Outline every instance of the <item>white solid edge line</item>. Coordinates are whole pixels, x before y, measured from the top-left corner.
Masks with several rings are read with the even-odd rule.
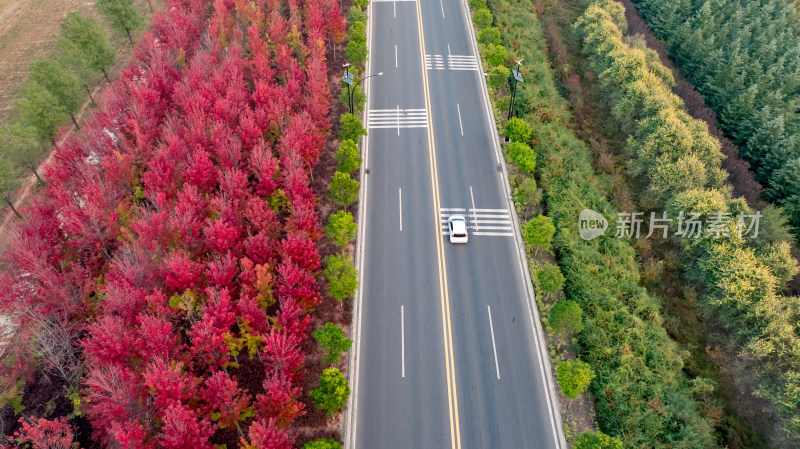
[[[489,319],[490,329],[493,349],[495,361],[496,371],[498,381],[500,378],[498,358],[497,353],[494,333],[493,330],[493,326],[490,306],[487,304],[487,308]]]
[[[567,448],[566,440],[560,415],[560,409],[553,382],[549,357],[544,360],[542,354],[549,354],[544,343],[544,333],[534,299],[535,294],[528,270],[528,264],[522,262],[525,255],[518,226],[519,220],[512,202],[510,186],[506,180],[508,171],[505,161],[501,162],[499,136],[492,111],[489,105],[489,99],[487,87],[482,75],[483,71],[482,62],[479,58],[480,69],[477,75],[483,96],[485,115],[490,134],[494,137],[493,142],[497,160],[502,169],[500,179],[502,189],[506,192],[507,201],[514,218],[512,223],[515,229],[514,240],[518,255],[518,262],[524,279],[527,292],[529,318],[533,329],[534,339],[539,349],[536,353],[542,373],[542,381],[548,401],[550,420],[554,438],[559,448]],[[475,55],[479,54],[475,33],[471,20],[469,9],[466,0],[461,0],[461,6],[464,13],[463,19],[466,23]]]
[[[353,316],[351,326],[351,336],[355,343],[355,347],[350,353],[348,365],[348,374],[352,388],[352,392],[346,406],[346,415],[342,422],[342,433],[346,449],[355,449],[355,444],[357,432],[357,416],[359,384],[359,359],[361,344],[360,336],[363,300],[364,278],[364,243],[367,224],[366,208],[368,193],[368,181],[365,171],[368,166],[369,156],[368,148],[370,140],[365,135],[363,149],[363,161],[360,171],[360,195],[358,211],[359,233],[356,244],[356,266],[358,266],[360,282],[357,287],[353,307]],[[372,51],[372,18],[373,1],[367,5],[367,28],[366,32],[368,49],[367,66],[371,74],[373,68],[372,59],[369,55]],[[371,100],[371,80],[367,79],[363,84],[367,94],[367,103],[362,114],[362,120],[367,130],[369,121],[368,113]]]

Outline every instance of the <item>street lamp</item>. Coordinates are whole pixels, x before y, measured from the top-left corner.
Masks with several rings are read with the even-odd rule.
[[[352,92],[356,92],[356,90],[358,86],[363,80],[376,76],[381,76],[385,73],[383,72],[379,72],[379,73],[367,76],[359,79],[356,83],[354,87]],[[350,99],[350,107],[351,113],[352,115],[354,110],[353,97],[351,92]]]
[[[354,75],[349,72],[350,63],[346,63],[342,66],[345,67],[345,74],[342,80],[348,85],[348,99],[350,100],[352,98],[351,91],[351,84],[353,83]],[[352,102],[353,101],[349,101],[351,115],[353,113]]]
[[[520,67],[523,59],[517,60],[517,68],[512,70],[513,78],[514,76],[514,81],[512,85],[512,94],[509,107],[509,111],[508,120],[512,119],[513,113],[513,109],[515,98],[516,88],[517,82],[523,82],[520,72]]]

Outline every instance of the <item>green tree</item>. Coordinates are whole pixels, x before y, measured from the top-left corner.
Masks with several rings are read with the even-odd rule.
[[[323,363],[330,364],[339,364],[341,357],[341,353],[349,350],[353,341],[347,338],[342,328],[332,322],[328,322],[324,326],[313,333],[313,336],[325,351],[325,355],[323,359]]]
[[[573,449],[623,449],[623,443],[619,440],[605,434],[600,431],[587,431],[578,436],[574,444]]]
[[[527,245],[535,248],[535,254],[538,254],[539,249],[549,250],[555,233],[555,228],[551,218],[543,215],[537,215],[530,220],[524,225],[523,232],[523,238]]]
[[[354,5],[350,7],[347,13],[347,26],[352,28],[353,23],[357,22],[361,22],[366,23],[367,17],[365,13],[360,10],[357,6]]]
[[[484,54],[490,66],[500,66],[505,64],[508,59],[508,55],[506,50],[504,46],[495,44],[490,44],[486,46]]]
[[[581,308],[576,302],[569,300],[560,301],[553,306],[550,311],[549,324],[554,331],[561,334],[579,334],[583,329],[583,321],[582,316],[583,312]]]
[[[707,186],[708,180],[707,165],[696,156],[692,154],[680,158],[673,162],[668,160],[668,156],[663,158],[654,164],[649,176],[650,184],[650,189],[662,203],[676,194],[688,189],[701,189]]]
[[[63,107],[55,96],[37,82],[30,80],[21,87],[21,98],[17,105],[22,120],[30,124],[35,130],[40,140],[45,140],[50,139],[55,136],[58,127],[69,119],[69,112]]]
[[[472,10],[477,10],[482,8],[486,8],[486,0],[469,0],[469,5]]]
[[[366,42],[366,28],[364,23],[356,20],[352,25],[348,31],[348,42],[345,53],[346,60],[355,66],[361,66],[366,60],[367,54],[368,52]]]
[[[536,271],[537,285],[541,292],[546,294],[555,292],[561,290],[563,287],[565,279],[558,265],[553,264],[549,264]]]
[[[70,12],[61,24],[61,36],[58,44],[63,53],[72,56],[74,61],[91,69],[101,71],[107,81],[110,81],[107,72],[113,62],[115,53],[106,33],[95,19]]]
[[[529,124],[522,119],[515,117],[506,122],[504,129],[505,135],[507,138],[513,142],[518,142],[528,145],[531,141],[532,130]]]
[[[776,278],[781,290],[798,272],[798,266],[797,261],[792,255],[791,250],[791,246],[787,241],[770,244],[762,250],[758,255],[762,263],[769,267],[772,273]]]
[[[352,88],[348,89],[342,80],[342,88],[339,97],[339,102],[349,108],[350,95],[352,92],[354,114],[358,114],[362,112],[366,104],[366,93],[360,88]],[[351,70],[351,74],[357,71]]]
[[[696,274],[706,286],[708,294],[707,300],[723,323],[736,329],[742,340],[757,336],[763,328],[764,321],[760,314],[766,311],[760,311],[758,305],[775,298],[778,281],[770,268],[757,257],[752,248],[742,245],[739,241],[712,240],[713,243],[705,245],[706,251],[699,259],[697,263],[699,270]]]
[[[493,18],[491,13],[488,8],[483,7],[473,12],[473,21],[476,26],[480,29],[486,28],[492,24]]]
[[[15,121],[0,127],[0,135],[5,136],[0,142],[0,153],[5,155],[18,167],[30,170],[36,177],[39,182],[44,183],[37,171],[43,152],[43,146],[37,136],[36,130],[31,126],[23,124],[21,121]]]
[[[332,180],[329,185],[329,197],[330,201],[337,205],[345,208],[351,205],[358,197],[360,184],[358,180],[351,178],[349,174],[340,172],[335,172]]]
[[[343,114],[340,118],[340,126],[338,136],[341,140],[351,140],[354,142],[358,142],[361,136],[366,136],[367,134],[360,119],[353,114]]]
[[[318,407],[326,411],[328,417],[343,409],[346,404],[350,394],[350,387],[348,382],[340,371],[335,368],[329,368],[324,370],[320,378],[320,387],[313,389],[308,393]]]
[[[519,170],[525,173],[531,174],[534,172],[536,165],[536,157],[532,148],[525,143],[513,142],[507,145],[507,150],[509,157],[517,166]]]
[[[344,254],[337,254],[325,257],[325,267],[323,273],[328,282],[328,288],[331,296],[340,302],[354,294],[358,284],[358,272],[348,255]]]
[[[80,128],[76,120],[74,115],[81,105],[83,98],[83,91],[76,75],[56,60],[38,60],[32,65],[31,72],[31,79],[49,91],[58,102],[69,114],[76,128]]]
[[[357,144],[352,140],[342,140],[338,148],[336,154],[336,158],[338,165],[337,171],[350,174],[356,172],[359,168],[362,162]]]
[[[557,380],[563,391],[566,396],[571,399],[577,398],[588,386],[595,375],[590,366],[586,363],[579,360],[569,361],[560,363],[557,368]]]
[[[492,44],[500,44],[501,38],[500,31],[495,27],[491,27],[481,30],[478,40],[481,43],[485,45]]]
[[[306,443],[303,447],[303,449],[342,449],[342,446],[336,441],[332,439],[321,439],[310,442]]]
[[[328,221],[328,225],[324,228],[324,232],[333,243],[339,247],[346,247],[350,241],[356,237],[357,227],[351,213],[346,211],[337,211],[329,216]]]
[[[131,32],[139,28],[143,22],[141,16],[137,13],[133,7],[133,0],[96,0],[95,4],[103,17],[108,21],[111,28],[119,32],[125,32],[131,44],[133,43]]]
[[[508,80],[511,73],[507,67],[500,65],[491,68],[490,72],[490,76],[488,81],[490,86],[496,89],[500,89],[504,87],[508,86]]]
[[[19,218],[23,218],[19,212],[14,206],[14,193],[19,187],[19,175],[13,164],[7,159],[0,154],[0,196],[14,213]]]
[[[784,241],[792,241],[791,227],[785,214],[782,208],[773,205],[769,205],[761,211],[762,215],[759,225],[759,233],[757,238],[759,242],[768,243],[774,243]]]
[[[354,5],[356,6],[363,11],[369,4],[370,2],[370,0],[354,0]]]

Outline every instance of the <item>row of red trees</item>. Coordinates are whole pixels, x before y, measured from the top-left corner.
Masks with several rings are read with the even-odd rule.
[[[311,310],[323,300],[315,278],[321,260],[315,244],[322,235],[308,178],[329,133],[330,96],[325,61],[326,38],[340,40],[346,28],[336,0],[215,0],[173,0],[139,44],[134,62],[112,86],[100,110],[80,134],[59,147],[46,173],[47,186],[28,208],[4,257],[5,267],[0,279],[0,311],[12,317],[16,329],[6,350],[15,352],[17,362],[4,370],[8,382],[35,369],[68,385],[81,384],[81,408],[92,424],[94,440],[99,447],[152,448],[213,448],[216,443],[261,448],[290,448],[293,440],[287,431],[291,421],[305,412],[298,396]]]

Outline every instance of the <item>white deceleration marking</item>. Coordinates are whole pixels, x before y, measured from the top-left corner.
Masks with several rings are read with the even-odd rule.
[[[497,378],[500,379],[499,366],[496,347],[495,340],[495,336],[494,336],[492,319],[490,306],[487,305],[488,314],[489,318],[490,328],[493,349],[495,360]]]

